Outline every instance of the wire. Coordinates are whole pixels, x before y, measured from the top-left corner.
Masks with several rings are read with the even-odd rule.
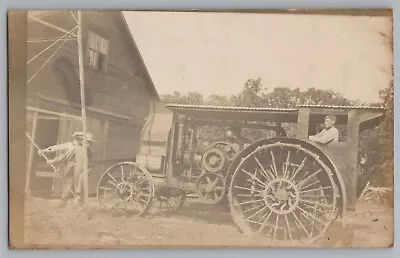
[[[76,26],[67,33],[62,36],[63,37],[58,38],[55,42],[51,44],[42,51],[28,61],[27,64],[28,64],[33,61],[38,57],[49,49],[57,43],[63,39],[67,36],[71,35],[69,34],[71,33],[78,27]]]
[[[28,80],[27,84],[29,85],[31,82],[40,72],[50,61],[57,53],[60,48],[64,45],[66,41],[63,41],[60,45],[55,51],[45,62],[32,77]]]

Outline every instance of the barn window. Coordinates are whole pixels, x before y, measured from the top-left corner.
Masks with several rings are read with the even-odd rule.
[[[107,63],[109,48],[109,41],[106,39],[97,34],[92,31],[89,31],[88,38],[87,57],[87,61],[88,65],[94,69],[101,71],[106,72],[107,68]]]

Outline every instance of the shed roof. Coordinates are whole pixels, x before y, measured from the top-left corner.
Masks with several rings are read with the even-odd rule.
[[[304,108],[311,108],[334,109],[348,111],[353,109],[371,111],[380,111],[382,112],[386,109],[382,107],[356,106],[339,106],[317,105],[300,105],[295,108],[281,108],[259,107],[248,107],[226,106],[200,105],[176,104],[167,104],[166,107],[175,112],[186,115],[190,117],[201,119],[237,120],[258,121],[270,121],[288,123],[296,123],[299,109]]]

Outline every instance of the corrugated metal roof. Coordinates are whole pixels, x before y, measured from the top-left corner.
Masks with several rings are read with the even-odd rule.
[[[299,105],[299,107],[314,108],[321,108],[338,109],[367,109],[382,110],[386,110],[386,108],[381,106],[382,107],[366,106],[345,106],[327,105]]]
[[[295,112],[299,110],[295,108],[276,108],[254,107],[247,107],[225,106],[221,106],[203,105],[199,105],[177,104],[167,104],[167,107],[173,109],[192,109],[203,110],[214,111],[212,110],[219,111],[235,111],[262,112],[269,111],[290,112]]]
[[[325,105],[299,105],[298,108],[280,108],[258,107],[247,107],[225,106],[199,105],[179,104],[167,104],[167,107],[173,109],[192,109],[203,110],[214,111],[212,110],[219,111],[238,111],[261,112],[267,111],[290,112],[294,112],[299,110],[297,109],[301,107],[308,108],[319,108],[340,109],[353,109],[382,110],[386,110],[386,107],[361,106],[347,106]]]

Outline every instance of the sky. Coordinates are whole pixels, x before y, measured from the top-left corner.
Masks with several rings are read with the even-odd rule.
[[[392,17],[285,14],[202,13],[131,11],[123,13],[156,88],[160,95],[175,92],[186,93],[190,91],[199,92],[206,97],[210,94],[230,95],[240,93],[247,79],[260,77],[264,86],[271,90],[275,87],[299,88],[305,90],[310,87],[327,90],[331,89],[342,94],[349,99],[373,102],[379,101],[379,90],[387,87],[392,77],[390,73],[393,57],[388,42],[379,32],[392,36]]]

